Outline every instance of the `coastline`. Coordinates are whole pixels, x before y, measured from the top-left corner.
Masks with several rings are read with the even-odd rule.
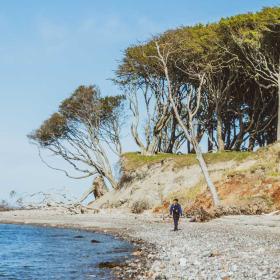
[[[115,209],[103,210],[97,214],[85,213],[87,214],[70,215],[57,210],[19,210],[0,213],[0,223],[8,223],[65,228],[72,228],[110,234],[134,244],[135,248],[133,256],[127,263],[113,268],[116,279],[175,279],[267,279],[280,279],[279,263],[280,259],[280,216],[265,215],[259,216],[233,216],[220,218],[207,223],[190,223],[184,219],[180,223],[181,230],[175,233],[171,231],[172,225],[170,220],[162,221],[161,217],[148,212],[140,215],[133,214]]]
[[[132,244],[134,248],[130,258],[123,263],[112,263],[112,267],[108,267],[112,270],[115,280],[128,280],[140,279],[150,279],[149,266],[148,262],[154,261],[156,256],[156,246],[141,239],[131,235],[127,229],[121,228],[117,229],[114,227],[105,228],[101,227],[84,225],[77,223],[64,223],[60,221],[64,218],[59,218],[57,223],[50,221],[49,222],[43,221],[41,223],[41,218],[36,222],[32,219],[40,217],[42,213],[53,216],[64,214],[60,210],[50,210],[14,210],[4,211],[1,213],[6,213],[9,218],[6,220],[0,215],[0,224],[5,224],[26,225],[52,228],[73,229],[111,235],[119,239],[124,240]],[[78,215],[72,215],[66,214],[66,216],[75,218]],[[20,219],[15,219],[11,216],[18,217]],[[33,212],[37,212],[35,216]],[[97,214],[89,214],[93,216]],[[85,216],[84,214],[79,216]]]

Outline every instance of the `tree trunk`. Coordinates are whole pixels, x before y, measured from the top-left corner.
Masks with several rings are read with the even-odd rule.
[[[168,153],[173,153],[173,150],[176,139],[176,125],[177,127],[176,117],[174,116],[172,120],[173,121],[172,124],[172,129],[170,137],[170,142],[169,140],[168,146],[165,152]]]
[[[227,119],[225,123],[226,139],[225,137],[226,141],[226,149],[228,150],[230,149],[231,141],[231,131],[232,133],[230,121]]]
[[[220,200],[218,194],[214,185],[211,178],[210,177],[207,166],[204,159],[201,151],[198,145],[194,145],[197,159],[198,161],[203,174],[208,187],[211,193],[212,198],[213,200],[214,206],[218,206],[220,204]]]
[[[209,174],[207,166],[205,162],[198,144],[195,141],[195,139],[192,139],[189,133],[187,128],[181,118],[177,110],[177,108],[171,94],[170,93],[169,97],[174,111],[179,124],[184,132],[188,140],[191,141],[197,156],[198,161],[203,174],[208,187],[211,193],[212,198],[213,200],[214,206],[218,206],[220,203],[219,197],[215,187]]]
[[[154,136],[151,142],[147,148],[141,150],[141,155],[150,156],[155,154],[158,146],[159,141],[159,137],[158,136]]]
[[[211,123],[209,131],[208,134],[209,132],[208,143],[208,152],[213,152],[214,148],[214,131],[213,126]]]
[[[105,183],[102,176],[99,176],[95,178],[91,187],[86,191],[84,193],[81,198],[80,197],[79,203],[81,203],[91,194],[93,194],[95,198],[96,199],[97,199],[104,195],[107,191]]]
[[[98,176],[100,177],[97,177],[93,183],[93,193],[95,197],[95,199],[97,199],[103,196],[107,191],[106,186],[104,180],[102,176]]]
[[[85,191],[79,201],[79,203],[82,203],[92,192],[93,194],[93,186],[92,186],[87,190]]]
[[[187,153],[189,154],[191,150],[190,140],[189,142],[187,139]]]
[[[207,167],[202,155],[202,153],[198,145],[195,141],[193,133],[193,117],[197,114],[200,104],[202,86],[204,82],[205,74],[200,77],[200,83],[197,89],[196,101],[196,105],[193,111],[191,107],[190,109],[188,101],[187,109],[189,117],[189,125],[191,130],[191,134],[188,129],[184,123],[178,111],[178,109],[173,98],[173,94],[174,92],[169,77],[167,63],[161,53],[158,43],[156,42],[157,49],[159,57],[163,65],[165,76],[167,80],[168,90],[168,98],[170,101],[175,115],[179,125],[180,125],[186,137],[195,147],[196,152],[198,161],[202,171],[208,187],[209,187],[212,197],[214,205],[216,206],[220,203],[219,198],[214,185],[209,175]]]
[[[280,141],[280,76],[279,74],[278,81],[278,111],[277,126],[277,141]]]
[[[219,113],[217,115],[217,134],[218,150],[220,151],[224,151],[224,143],[222,135],[222,119]]]
[[[255,136],[251,135],[250,134],[248,149],[248,151],[253,151],[255,144]]]
[[[106,180],[107,178],[113,188],[116,189],[119,187],[118,183],[115,179],[111,173],[110,174],[106,174],[105,176]]]

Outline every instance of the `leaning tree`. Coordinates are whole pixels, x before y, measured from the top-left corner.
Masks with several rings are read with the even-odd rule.
[[[107,182],[106,188],[117,188],[118,183],[114,175],[109,157],[109,151],[120,157],[122,150],[120,136],[120,131],[122,123],[123,109],[123,96],[110,96],[102,97],[99,90],[96,86],[79,86],[70,97],[65,99],[60,105],[58,111],[50,116],[39,128],[28,135],[29,139],[39,147],[39,154],[44,163],[50,168],[64,172],[66,176],[77,179],[88,178],[88,177],[101,178]],[[53,166],[46,162],[41,153],[42,149],[47,150],[67,162],[71,171]],[[87,194],[95,191],[91,187]],[[88,195],[83,195],[84,200]]]
[[[204,97],[205,73],[201,73],[199,69],[193,64],[186,69],[179,68],[177,64],[177,57],[183,55],[184,49],[182,52],[183,45],[181,40],[175,41],[168,36],[167,37],[155,38],[149,43],[154,44],[154,54],[149,55],[149,57],[158,68],[165,82],[162,88],[162,92],[169,101],[177,121],[186,138],[192,145],[197,157],[198,162],[208,187],[211,193],[213,201],[215,206],[219,204],[220,202],[219,196],[210,176],[198,142],[194,124],[199,121],[198,115],[201,110],[201,103]]]

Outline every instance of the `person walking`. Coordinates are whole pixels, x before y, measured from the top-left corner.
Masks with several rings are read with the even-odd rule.
[[[174,226],[174,231],[177,231],[178,229],[178,225],[180,217],[183,214],[181,206],[178,202],[178,199],[174,199],[173,202],[173,203],[170,208],[170,215],[173,216]]]

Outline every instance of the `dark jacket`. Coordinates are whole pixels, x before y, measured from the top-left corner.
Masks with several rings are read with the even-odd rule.
[[[180,204],[172,204],[170,208],[170,215],[177,216],[182,216],[183,212],[182,214],[182,209]]]

